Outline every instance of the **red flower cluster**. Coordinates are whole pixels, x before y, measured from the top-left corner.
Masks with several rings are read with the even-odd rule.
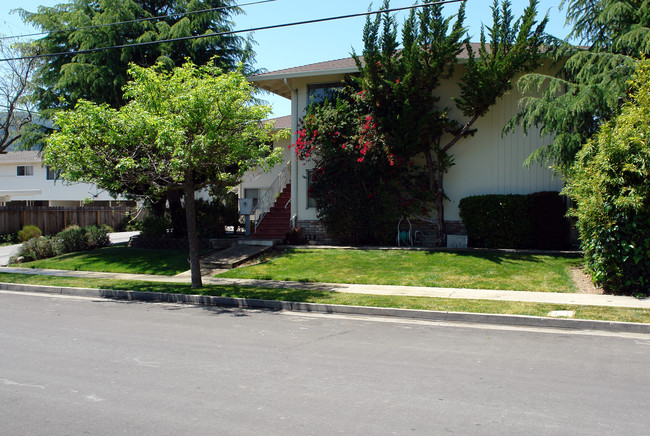
[[[304,159],[309,157],[312,152],[314,148],[313,144],[318,135],[318,131],[314,129],[312,137],[307,139],[307,132],[305,128],[295,133],[299,136],[298,137],[295,144],[294,143],[296,155]]]

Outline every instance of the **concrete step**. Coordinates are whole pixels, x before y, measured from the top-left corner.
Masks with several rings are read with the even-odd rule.
[[[232,269],[249,259],[262,253],[270,249],[273,246],[265,245],[250,245],[238,244],[224,250],[217,252],[205,257],[200,260],[201,268],[222,269]]]

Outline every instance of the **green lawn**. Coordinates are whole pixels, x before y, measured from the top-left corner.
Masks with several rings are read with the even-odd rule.
[[[576,312],[575,318],[613,321],[650,323],[650,310],[640,309],[551,304],[500,301],[420,297],[369,295],[311,290],[277,289],[237,286],[205,286],[199,289],[191,289],[190,284],[182,284],[134,281],[123,281],[103,279],[91,279],[5,273],[0,273],[0,282],[33,284],[53,286],[127,290],[149,292],[162,292],[207,295],[241,298],[347,305],[443,311],[544,316],[554,310],[572,310]]]
[[[220,277],[317,282],[373,284],[440,287],[555,292],[576,292],[575,288],[569,269],[581,265],[581,259],[577,256],[526,255],[489,252],[451,252],[429,251],[317,249],[291,249],[265,263],[235,269],[219,275]]]
[[[20,264],[19,266],[29,268],[59,269],[68,270],[144,274],[167,275],[175,275],[189,269],[188,256],[188,250],[156,250],[133,248],[122,246],[113,246],[94,250],[66,254],[52,258]]]

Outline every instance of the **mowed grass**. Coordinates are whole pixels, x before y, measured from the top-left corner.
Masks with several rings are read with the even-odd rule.
[[[493,252],[459,252],[437,251],[317,249],[289,249],[284,253],[272,258],[266,262],[246,267],[242,267],[220,274],[219,277],[316,282],[370,284],[485,289],[554,292],[573,292],[577,290],[571,277],[571,268],[579,266],[582,262],[579,256],[528,255]]]
[[[56,269],[80,271],[88,271],[122,273],[165,275],[169,276],[178,274],[189,269],[188,256],[188,250],[157,250],[133,248],[124,246],[111,246],[100,249],[66,254],[52,258],[23,263],[15,266],[30,268]]]
[[[253,299],[302,302],[338,305],[345,305],[459,312],[524,315],[546,317],[549,312],[557,310],[575,310],[575,318],[609,321],[650,323],[650,310],[644,309],[570,305],[484,300],[473,300],[442,298],[375,295],[331,292],[315,290],[280,289],[256,287],[209,285],[199,289],[193,289],[187,284],[99,279],[92,279],[6,273],[0,273],[0,282],[11,283],[19,283],[65,287],[83,287],[90,288],[205,295]]]

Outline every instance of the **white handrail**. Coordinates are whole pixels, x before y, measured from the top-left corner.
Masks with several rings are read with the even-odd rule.
[[[267,188],[262,196],[258,198],[257,204],[253,210],[253,214],[255,222],[255,230],[269,211],[282,191],[290,181],[291,169],[291,165],[289,164],[284,167],[269,188]],[[287,207],[290,202],[286,203],[285,208]]]

